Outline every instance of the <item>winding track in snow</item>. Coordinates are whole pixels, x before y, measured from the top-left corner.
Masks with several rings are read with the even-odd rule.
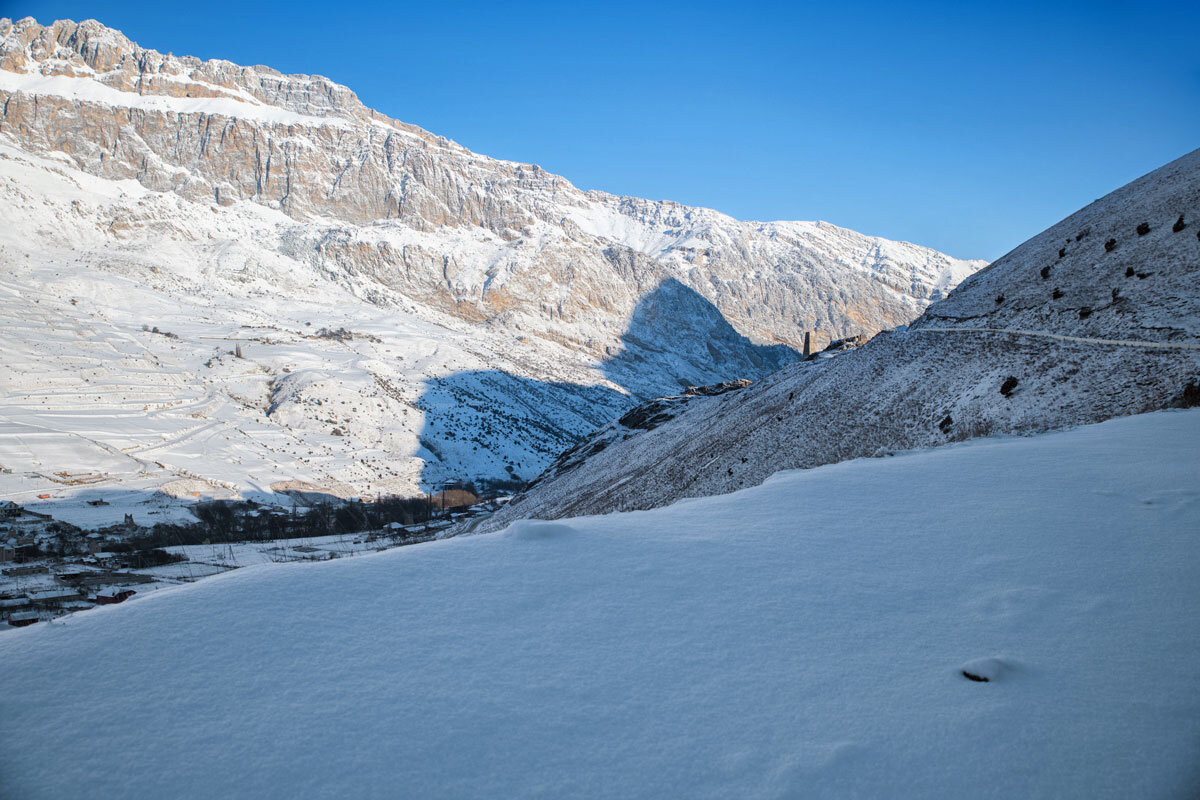
[[[957,327],[953,328],[937,327],[921,327],[917,328],[909,328],[908,332],[991,332],[1051,339],[1065,341],[1092,344],[1104,344],[1118,346],[1126,346],[1161,349],[1200,349],[1200,343],[1194,342],[1151,342],[1132,340],[1119,340],[1079,337],[1042,332],[1021,330],[977,327]]]

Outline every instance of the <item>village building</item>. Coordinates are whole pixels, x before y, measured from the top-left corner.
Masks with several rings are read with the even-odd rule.
[[[61,555],[83,551],[84,547],[82,533],[76,526],[55,520],[52,516],[32,511],[9,501],[0,501],[0,540],[5,546],[4,552],[0,554],[0,561],[26,561],[39,558],[46,554]]]
[[[49,567],[44,564],[31,564],[22,566],[12,567],[4,569],[2,574],[7,577],[21,577],[49,572]]]
[[[30,602],[28,598],[24,596],[6,596],[0,597],[0,618],[11,618],[12,615],[24,612],[29,610]]]
[[[112,589],[111,590],[98,592],[95,598],[96,602],[101,605],[115,604],[123,602],[130,597],[136,594],[136,591],[131,589],[124,589],[120,590]]]
[[[150,583],[155,580],[154,576],[139,573],[96,571],[78,571],[74,572],[57,574],[54,579],[61,584],[72,587],[85,587]]]
[[[82,599],[78,589],[64,587],[30,591],[25,594],[31,605],[40,608],[55,608],[65,602]]]

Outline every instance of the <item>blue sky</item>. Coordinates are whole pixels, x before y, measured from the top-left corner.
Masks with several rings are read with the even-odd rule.
[[[961,257],[995,258],[1078,207],[1200,145],[1200,3],[785,3],[423,3],[211,2],[202,3],[0,2],[0,15],[102,20],[149,48],[327,76],[352,88],[370,106],[496,157],[536,163],[584,188],[704,205],[744,219],[822,219],[864,232],[928,245]]]

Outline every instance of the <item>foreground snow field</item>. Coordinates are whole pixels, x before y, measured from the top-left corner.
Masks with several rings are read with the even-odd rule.
[[[501,534],[447,540],[351,560],[249,568],[0,638],[0,793],[7,797],[883,797],[1180,797],[1200,786],[1200,410],[1155,413],[1028,439],[994,439],[778,475],[756,488],[650,511],[549,523],[520,522]],[[984,684],[963,678],[964,668],[992,679]]]

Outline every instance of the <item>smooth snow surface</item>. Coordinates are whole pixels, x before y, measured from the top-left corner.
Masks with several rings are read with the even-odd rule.
[[[994,439],[777,475],[759,487],[651,511],[547,523],[524,521],[497,535],[459,538],[351,560],[250,569],[0,636],[0,769],[5,797],[972,797],[1183,797],[1200,787],[1200,483],[1200,410],[1155,413],[1028,439]],[[988,672],[986,684],[964,678],[965,667]]]

